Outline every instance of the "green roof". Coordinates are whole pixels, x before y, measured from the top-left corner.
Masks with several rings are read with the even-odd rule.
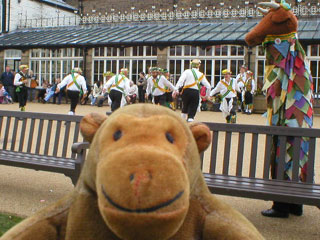
[[[98,25],[84,25],[69,27],[50,28],[17,30],[0,36],[0,48],[26,48],[51,47],[100,46],[121,46],[144,45],[161,45],[166,46],[179,44],[184,45],[192,44],[197,45],[236,44],[245,45],[244,39],[246,34],[258,23],[258,20],[244,21],[231,22],[225,21],[216,22],[196,23],[138,24]],[[320,43],[320,23],[315,18],[308,21],[299,20],[299,31],[298,36],[301,42],[309,43]]]

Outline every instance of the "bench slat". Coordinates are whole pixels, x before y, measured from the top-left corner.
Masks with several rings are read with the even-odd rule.
[[[254,133],[255,134],[252,134],[251,153],[250,162],[250,169],[249,176],[251,177],[255,177],[256,169],[257,154],[258,142],[258,134]]]
[[[238,144],[237,161],[236,172],[236,176],[242,176],[243,160],[244,147],[245,137],[245,133],[241,132],[239,133]]]
[[[19,122],[18,118],[15,118],[14,122],[14,126],[12,134],[12,138],[10,150],[14,151],[16,142],[17,133],[18,125],[18,120]]]
[[[231,140],[232,132],[226,132],[225,140],[225,144],[224,148],[225,148],[224,154],[223,167],[223,174],[227,175],[229,171],[229,166],[230,154],[231,144]]]
[[[267,191],[280,194],[284,193],[288,193],[292,195],[292,196],[299,195],[304,195],[308,193],[309,195],[318,196],[320,199],[320,188],[304,188],[303,185],[298,187],[296,186],[290,186],[290,183],[285,186],[281,186],[277,185],[274,181],[270,181],[274,183],[273,184],[269,184],[266,182],[258,184],[256,183],[248,183],[244,184],[240,182],[236,181],[230,181],[227,179],[214,178],[212,179],[206,178],[206,181],[209,186],[214,188],[218,185],[227,189],[231,187],[236,187],[243,190],[265,191]]]
[[[47,155],[48,155],[50,142],[51,137],[52,127],[53,120],[49,120],[48,125],[46,137],[45,143],[45,147],[44,154]]]
[[[80,125],[79,122],[76,122],[74,132],[73,144],[74,143],[79,141],[79,137],[80,127],[79,129]],[[70,157],[74,158],[75,157],[75,153],[72,152],[72,156]],[[203,164],[203,161],[200,162]],[[201,168],[202,170],[202,165]]]
[[[313,137],[311,137],[309,141],[308,161],[307,170],[307,182],[309,183],[313,183],[314,172],[315,150],[316,139]]]
[[[3,116],[0,116],[0,138],[1,136],[2,126],[3,120]]]
[[[266,136],[265,150],[264,163],[263,178],[265,179],[269,179],[270,173],[271,156],[272,144],[272,136],[268,134]]]
[[[286,143],[287,145],[286,138],[287,140],[286,136],[278,136],[278,141],[280,141],[280,147],[279,162],[277,164],[277,179],[279,180],[283,180],[284,178],[285,161],[286,157]]]
[[[69,139],[70,129],[70,125],[71,125],[70,121],[68,121],[66,122],[65,131],[64,137],[63,150],[62,157],[66,157],[67,153]]]
[[[218,174],[213,174],[203,173],[204,177],[207,179],[219,179],[223,181],[235,182],[244,185],[252,185],[257,184],[272,185],[272,186],[276,185],[280,187],[286,188],[287,186],[292,187],[299,189],[299,188],[312,189],[319,189],[320,191],[320,185],[318,185],[307,183],[288,181],[284,180],[268,179],[253,178],[243,177],[229,176]]]
[[[217,131],[213,131],[212,138],[211,155],[210,166],[210,170],[209,170],[211,174],[215,173],[216,169],[216,163],[218,142],[219,132]]]
[[[293,149],[292,167],[292,181],[298,182],[299,180],[299,162],[301,147],[301,137],[296,137],[294,138]]]
[[[7,117],[7,121],[6,126],[5,135],[3,143],[3,149],[7,149],[7,145],[9,137],[10,126],[11,122],[11,117],[9,117],[11,116]]]
[[[53,153],[53,156],[57,156],[58,151],[59,141],[61,129],[61,120],[58,120],[57,123],[55,138]]]
[[[303,186],[309,184],[300,184],[299,191],[295,192],[296,188],[295,186],[291,187],[286,181],[286,187],[280,188],[275,184],[276,180],[261,180],[264,182],[261,184],[257,184],[253,178],[253,183],[249,184],[241,184],[237,181],[229,181],[229,178],[223,179],[219,179],[219,175],[217,179],[211,178],[207,178],[205,179],[212,193],[229,195],[234,196],[267,200],[282,201],[286,198],[286,202],[295,203],[314,205],[320,206],[320,186],[310,185],[314,188],[304,188]],[[289,182],[296,186],[297,183]],[[271,183],[273,184],[268,184],[268,182]]]
[[[24,118],[22,121],[22,126],[20,134],[21,138],[20,136],[19,146],[19,150],[20,152],[23,151],[24,142],[26,129],[27,119]]]
[[[40,150],[42,135],[44,120],[42,119],[40,119],[38,131],[38,135],[37,140],[36,149],[35,153],[38,154],[39,154]]]
[[[31,123],[29,131],[29,136],[28,143],[27,152],[31,152],[32,145],[33,135],[34,133],[35,119],[33,119],[32,118]]]
[[[30,153],[16,152],[8,150],[0,150],[0,155],[4,157],[9,156],[15,156],[28,158],[37,159],[35,160],[42,159],[48,159],[46,158],[52,159],[56,159],[60,161],[63,160],[65,162],[73,162],[76,160],[69,158],[65,158],[57,157],[53,156],[41,155]]]

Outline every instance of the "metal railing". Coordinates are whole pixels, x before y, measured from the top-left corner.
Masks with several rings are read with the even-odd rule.
[[[69,26],[76,26],[80,24],[81,24],[81,18],[80,16],[75,14],[74,16],[68,17],[64,16],[60,17],[42,18],[38,18],[30,19],[27,18],[19,20],[18,29],[31,28],[39,28],[50,27]]]
[[[67,17],[28,19],[29,18],[20,19],[18,28],[30,28],[49,27],[70,26],[90,24],[126,23],[139,22],[147,22],[180,21],[201,21],[219,19],[248,19],[261,17],[262,15],[255,7],[234,8],[230,7],[216,9],[214,6],[212,9],[206,8],[202,9],[198,8],[194,9],[178,9],[162,11],[161,9],[158,11],[154,10],[150,11],[146,10],[144,11],[138,10],[140,11],[122,12],[117,13],[113,12],[103,14],[99,13],[94,13],[90,15],[76,15],[73,17]],[[320,18],[320,4],[315,4],[313,5],[303,5],[295,6],[291,9],[295,15],[300,18],[306,17],[307,18],[315,17]]]

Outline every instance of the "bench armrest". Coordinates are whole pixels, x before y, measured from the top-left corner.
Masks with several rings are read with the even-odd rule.
[[[76,142],[78,143],[73,143],[72,147],[72,151],[73,153],[77,153],[77,154],[81,153],[82,150],[89,149],[90,143],[88,142]]]

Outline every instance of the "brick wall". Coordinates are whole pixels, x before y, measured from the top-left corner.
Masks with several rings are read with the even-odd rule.
[[[100,13],[104,14],[106,12],[111,13],[110,9],[114,9],[116,13],[117,12],[131,12],[131,7],[135,7],[135,11],[139,10],[144,11],[146,10],[151,11],[153,6],[155,6],[155,10],[159,11],[160,9],[165,10],[174,10],[173,5],[177,3],[178,9],[182,8],[187,9],[191,8],[196,9],[196,3],[200,3],[200,8],[202,9],[206,7],[211,8],[216,7],[214,8],[228,7],[230,6],[234,8],[247,6],[252,7],[258,3],[262,1],[254,0],[243,0],[239,1],[229,0],[215,0],[217,1],[209,0],[164,0],[160,1],[156,0],[129,0],[82,0],[84,8],[84,14],[91,14],[92,10],[96,10],[96,13]],[[79,5],[79,0],[66,0],[67,3],[76,7],[80,6]],[[319,0],[302,0],[302,4],[317,4]],[[292,4],[293,7],[296,3],[296,0],[287,0],[288,3]],[[246,2],[250,3],[247,5],[244,3]],[[224,3],[223,6],[219,3]],[[262,0],[267,1],[269,0]]]

